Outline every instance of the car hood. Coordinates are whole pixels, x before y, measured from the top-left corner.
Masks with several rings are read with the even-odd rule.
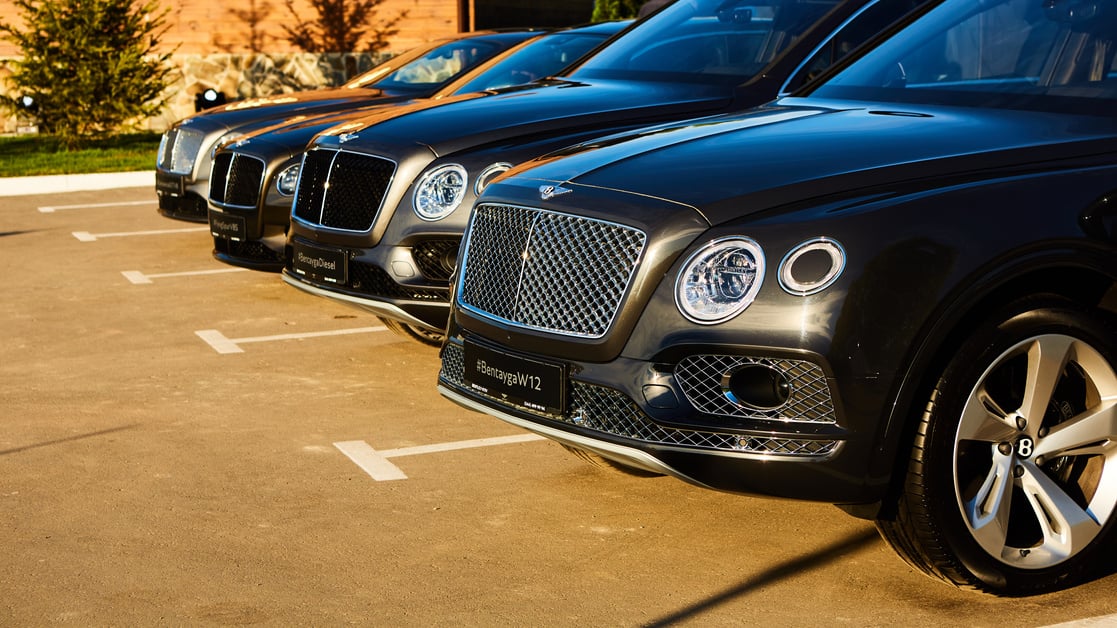
[[[389,92],[377,89],[355,88],[338,88],[296,92],[242,100],[199,112],[183,120],[180,124],[198,124],[207,128],[220,127],[231,130],[249,124],[257,126],[266,121],[277,120],[303,115],[315,115],[374,103],[383,104],[408,99],[416,95]]]
[[[522,165],[507,174],[565,186],[592,186],[663,199],[693,207],[713,225],[767,209],[918,180],[983,177],[995,170],[1029,169],[1053,162],[1117,150],[1117,123],[1114,119],[1016,111],[855,103],[787,98],[768,106],[742,114],[712,117],[620,134],[553,153]]]
[[[437,101],[412,104],[393,111],[379,111],[363,119],[331,129],[314,141],[320,146],[336,145],[343,136],[347,150],[382,152],[396,146],[425,145],[441,156],[469,148],[516,138],[528,138],[600,128],[604,132],[621,126],[630,127],[638,123],[653,123],[722,111],[732,102],[732,87],[624,81],[578,82],[551,80],[485,94],[468,94]]]
[[[228,150],[252,154],[268,158],[284,155],[301,155],[310,141],[320,132],[350,121],[358,120],[383,107],[392,107],[391,103],[378,103],[371,105],[363,105],[323,114],[311,114],[297,115],[276,121],[269,125],[255,130],[251,134],[224,146]],[[395,105],[402,106],[410,100]]]

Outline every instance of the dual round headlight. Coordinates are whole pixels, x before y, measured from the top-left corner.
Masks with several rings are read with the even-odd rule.
[[[764,272],[764,257],[760,246],[753,240],[746,238],[723,238],[709,243],[692,255],[685,264],[676,282],[675,298],[679,310],[691,321],[702,324],[720,323],[737,315],[752,303],[761,286]]]
[[[748,237],[728,237],[709,242],[688,258],[676,281],[675,298],[678,309],[687,319],[700,324],[717,324],[730,319],[739,314],[754,301],[762,285],[765,268],[765,257],[759,244]],[[845,267],[845,251],[839,244],[830,238],[816,237],[796,245],[782,258],[778,272],[779,285],[788,293],[797,296],[807,296],[821,291],[834,283]]]
[[[284,196],[292,196],[296,191],[301,164],[296,162],[279,173],[276,178],[276,187],[278,192]]]
[[[415,188],[413,200],[414,211],[423,220],[432,221],[441,219],[453,212],[463,200],[467,187],[467,173],[463,166],[456,164],[447,164],[432,169],[423,174]]]
[[[422,220],[435,221],[444,218],[455,210],[462,203],[468,184],[468,176],[465,168],[457,164],[446,164],[431,169],[424,173],[415,187],[413,199],[413,209]],[[512,164],[504,162],[497,162],[486,167],[478,173],[474,185],[474,192],[478,197],[489,184],[498,176],[511,168]]]

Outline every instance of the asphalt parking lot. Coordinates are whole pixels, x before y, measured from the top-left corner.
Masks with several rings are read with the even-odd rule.
[[[274,275],[234,269],[212,260],[206,226],[169,220],[157,214],[153,188],[0,197],[0,265],[6,283],[0,301],[0,414],[0,625],[334,625],[422,626],[882,625],[1046,626],[1069,622],[1114,625],[1117,608],[1117,574],[1048,596],[1004,600],[949,588],[911,570],[879,538],[871,525],[828,505],[757,499],[703,491],[669,478],[636,478],[588,465],[551,443],[447,402],[436,393],[437,351],[385,331],[373,316],[296,291]]]

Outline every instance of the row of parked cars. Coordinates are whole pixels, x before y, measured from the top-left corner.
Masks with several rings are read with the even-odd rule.
[[[553,439],[587,460],[639,474],[665,474],[715,490],[830,502],[875,522],[883,537],[913,567],[956,586],[1007,595],[1038,594],[1112,572],[1117,540],[1117,224],[1117,3],[1105,0],[676,0],[644,19],[563,30],[470,33],[401,55],[341,88],[237,102],[184,119],[167,131],[158,159],[159,210],[170,217],[209,221],[218,260],[281,275],[294,288],[368,310],[404,335],[442,347],[437,389],[450,400]]]

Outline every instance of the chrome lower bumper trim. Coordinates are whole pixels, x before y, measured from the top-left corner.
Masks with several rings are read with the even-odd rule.
[[[658,459],[641,450],[612,443],[604,442],[546,426],[505,413],[477,402],[440,383],[438,387],[440,394],[462,407],[489,415],[552,440],[591,452],[624,465],[654,473],[669,475],[694,485],[711,489],[713,488],[690,477],[667,465]]]
[[[283,280],[290,285],[303,291],[314,295],[346,304],[376,315],[382,316],[426,330],[438,333],[444,333],[444,329],[437,328],[415,317],[398,307],[388,303],[364,299],[343,293],[328,290],[309,284],[290,274],[288,270],[284,269],[281,274]]]

